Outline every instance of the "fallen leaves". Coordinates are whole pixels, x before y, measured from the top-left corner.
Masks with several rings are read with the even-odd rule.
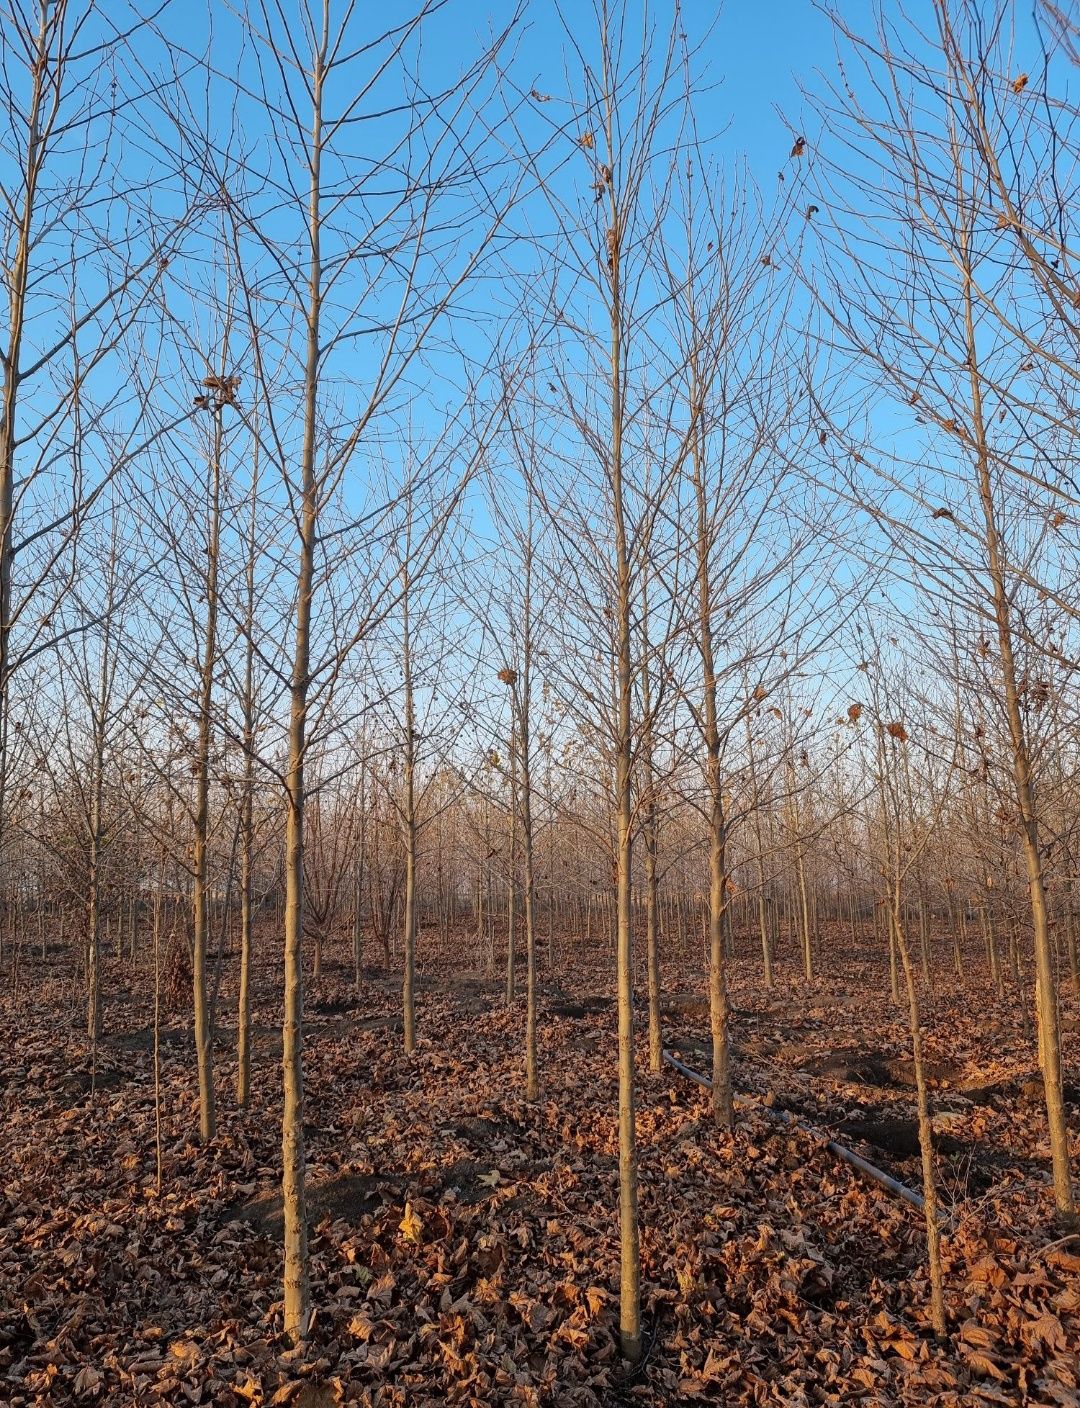
[[[281,1339],[279,1232],[241,1215],[268,1217],[277,1173],[277,1073],[272,1059],[256,1051],[256,1111],[224,1120],[222,1137],[207,1151],[187,1142],[196,1089],[187,1048],[167,1047],[165,1177],[161,1200],[141,1197],[154,1157],[146,1060],[99,1051],[99,1070],[118,1075],[91,1103],[65,1085],[78,1068],[52,1015],[27,1018],[7,1088],[12,1159],[0,1192],[0,1305],[26,1308],[0,1312],[0,1400],[47,1404],[327,1405],[517,1403],[597,1405],[610,1401],[764,1403],[1068,1402],[1075,1390],[1080,1243],[1049,1241],[1039,1226],[1050,1204],[1037,1154],[1039,1107],[1014,1077],[1034,1070],[1033,1054],[976,1070],[994,1093],[975,1105],[943,1076],[935,1087],[940,1139],[956,1140],[966,1152],[942,1163],[946,1191],[972,1171],[971,1146],[1024,1154],[957,1202],[962,1225],[946,1238],[951,1342],[938,1350],[927,1332],[918,1221],[823,1154],[819,1144],[749,1111],[732,1139],[711,1128],[705,1096],[683,1083],[640,1076],[639,1135],[646,1318],[656,1337],[644,1373],[627,1386],[613,1333],[619,1311],[612,1005],[580,996],[605,992],[604,966],[564,975],[581,1016],[542,1015],[543,1102],[529,1107],[520,1097],[520,1012],[503,1008],[497,978],[425,995],[424,1029],[431,1039],[420,1069],[404,1060],[386,1027],[362,1028],[359,1012],[311,1021],[306,1064],[316,1321],[308,1357],[298,1361]],[[778,994],[762,994],[755,965],[741,954],[731,970],[740,1079],[827,1127],[872,1098],[911,1113],[901,1062],[908,1043],[878,967],[842,968],[827,954],[828,976],[810,989],[781,977]],[[926,1038],[938,1067],[986,1049],[986,994],[978,1007],[936,1007]],[[849,1043],[879,1044],[888,1087],[803,1071],[843,1030]],[[684,1003],[677,1030],[707,1037],[707,1009]],[[698,969],[671,963],[672,991],[700,992]],[[398,994],[366,995],[362,1019],[393,1010]],[[1005,1003],[992,1020],[1017,1022],[1016,1014]],[[796,1041],[812,1053],[783,1054]]]
[[[404,1216],[399,1225],[399,1229],[405,1241],[419,1245],[424,1224],[414,1211],[410,1203],[406,1202]]]
[[[76,1375],[72,1385],[73,1391],[77,1397],[95,1396],[101,1389],[103,1378],[96,1368],[86,1365]]]

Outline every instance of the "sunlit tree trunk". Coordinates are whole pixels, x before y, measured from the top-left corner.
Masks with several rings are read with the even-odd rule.
[[[891,899],[893,929],[905,979],[917,1099],[917,1114],[931,1294],[931,1323],[938,1339],[944,1339],[946,1331],[940,1239],[940,1230],[929,1097],[925,1068],[920,1010],[916,980],[903,924],[900,881],[895,878]]]
[[[624,1358],[636,1364],[642,1349],[633,1019],[632,851],[632,584],[623,479],[623,314],[619,240],[623,215],[613,189],[609,201],[608,265],[609,269],[611,426],[610,471],[615,536],[616,608],[616,969],[618,1024],[620,1242],[620,1339]],[[606,115],[608,151],[615,152],[614,94],[608,91]]]
[[[405,715],[404,788],[402,823],[405,858],[403,1015],[404,1025],[404,1046],[407,1054],[414,1053],[416,1041],[415,1018],[415,960],[417,920],[416,897],[417,828],[415,786],[415,746],[416,738],[409,609],[409,569],[407,563],[402,572],[402,659]]]
[[[103,834],[103,796],[114,596],[113,566],[110,565],[109,587],[106,598],[98,678],[98,687],[93,720],[93,754],[91,762],[91,791],[89,815],[89,926],[87,956],[87,1033],[92,1043],[97,1043],[101,1034],[101,932],[100,905]]]
[[[766,989],[771,990],[774,984],[772,947],[770,935],[762,827],[762,805],[754,754],[751,715],[746,713],[747,753],[751,778],[751,804],[753,815],[755,846],[755,861],[757,877],[757,909],[763,964],[763,978]]]
[[[539,1087],[537,1040],[537,958],[535,912],[535,886],[532,807],[529,691],[531,664],[531,641],[526,639],[524,677],[521,688],[517,690],[520,748],[522,833],[524,880],[524,910],[527,964],[526,1049],[526,1098],[532,1101],[539,1098]]]
[[[1055,1200],[1059,1216],[1069,1223],[1076,1217],[1069,1159],[1068,1132],[1063,1103],[1060,1036],[1054,958],[1048,916],[1038,817],[1027,736],[1019,699],[1013,644],[1013,626],[991,476],[973,310],[972,272],[964,263],[964,311],[979,500],[982,508],[987,571],[991,587],[1006,715],[1012,750],[1012,769],[1019,816],[1020,839],[1026,869],[1033,927],[1036,973],[1035,996],[1042,1071],[1052,1159]],[[962,236],[962,251],[966,257],[966,231]]]
[[[251,500],[245,572],[246,608],[246,626],[243,701],[243,739],[244,765],[241,802],[241,894],[239,991],[237,1013],[237,1055],[236,1102],[241,1109],[246,1108],[250,1093],[251,1039],[251,990],[254,836],[255,662],[255,580],[257,551],[258,463],[256,448],[251,488]]]
[[[362,756],[361,761],[358,794],[358,803],[360,810],[358,843],[354,879],[354,898],[352,944],[353,952],[354,986],[359,992],[362,978],[364,901],[365,891],[366,838],[367,820],[366,773],[366,758]]]
[[[643,658],[641,668],[642,707],[644,718],[641,749],[642,773],[644,794],[642,836],[645,852],[645,913],[648,1002],[648,1043],[650,1072],[660,1073],[663,1063],[663,1043],[660,1007],[661,991],[658,922],[658,834],[659,830],[655,768],[653,752],[653,709],[647,635],[643,642]],[[648,620],[647,587],[642,587],[642,617],[646,625]]]
[[[505,995],[507,1004],[512,1005],[516,999],[516,948],[518,829],[518,801],[517,720],[512,718],[509,752],[509,774],[508,778],[509,798],[508,820],[509,832],[509,852],[507,878],[507,961]]]
[[[193,972],[195,1040],[199,1095],[200,1138],[205,1144],[214,1138],[216,1125],[211,1018],[207,982],[207,954],[209,927],[208,886],[209,788],[214,674],[217,662],[218,579],[220,544],[222,427],[221,405],[214,411],[209,486],[209,535],[207,548],[206,617],[199,686],[197,736],[195,766],[196,773],[192,868],[193,874]]]
[[[320,362],[320,320],[323,296],[321,249],[321,165],[323,149],[323,94],[329,37],[329,13],[324,4],[321,40],[313,56],[308,227],[309,250],[304,381],[303,441],[301,455],[297,589],[290,699],[286,788],[283,1065],[284,1104],[282,1126],[284,1245],[284,1322],[286,1334],[298,1344],[307,1338],[311,1313],[310,1276],[308,1254],[305,1173],[303,1053],[303,960],[305,756],[311,646],[310,641],[318,507],[316,448]]]
[[[937,1339],[944,1339],[946,1331],[938,1206],[931,1118],[923,1049],[923,1037],[916,979],[904,925],[904,881],[913,866],[917,866],[927,842],[929,830],[916,824],[911,811],[911,780],[906,738],[886,744],[886,728],[879,723],[876,744],[878,780],[887,853],[887,902],[890,933],[904,974],[917,1101],[917,1116],[927,1243],[927,1259],[931,1293],[931,1322]]]
[[[712,1075],[711,1098],[713,1118],[718,1127],[731,1128],[735,1120],[729,1044],[730,1009],[727,988],[724,935],[728,877],[726,867],[727,825],[724,807],[713,634],[714,607],[711,576],[709,518],[704,467],[704,433],[699,419],[693,430],[691,461],[696,513],[695,558],[698,613],[698,644],[703,670],[702,716],[707,796],[706,815],[709,877],[708,945],[709,999],[712,1048]],[[695,382],[692,391],[692,414],[699,417],[700,392]]]

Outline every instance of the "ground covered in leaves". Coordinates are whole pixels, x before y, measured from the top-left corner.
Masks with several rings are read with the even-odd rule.
[[[157,1192],[151,995],[146,975],[110,967],[105,1040],[88,1052],[76,988],[27,965],[5,1000],[0,1208],[0,1402],[7,1404],[403,1405],[447,1404],[1080,1404],[1080,1244],[1056,1231],[1033,1035],[1017,991],[997,1001],[977,967],[959,984],[942,960],[925,1012],[947,1233],[944,1244],[950,1339],[938,1346],[928,1329],[921,1215],[826,1151],[826,1133],[912,1184],[918,1180],[912,1083],[904,1016],[888,1002],[887,975],[863,953],[822,953],[821,974],[810,986],[781,962],[775,990],[765,993],[750,948],[733,966],[739,1129],[730,1137],[710,1127],[706,1093],[671,1069],[653,1076],[639,1041],[640,1200],[647,1355],[630,1373],[617,1354],[616,1098],[611,964],[607,954],[545,973],[541,1032],[542,1100],[523,1100],[523,1005],[506,1009],[497,977],[454,970],[452,954],[426,968],[419,1010],[420,1050],[402,1054],[396,982],[373,975],[354,993],[343,961],[308,991],[306,1076],[315,1317],[307,1353],[295,1356],[281,1339],[278,977],[269,935],[260,968],[252,1105],[242,1114],[232,1104],[235,1032],[224,990],[217,1017],[218,1139],[199,1148],[190,1015],[168,1011],[161,1038],[162,1189]],[[699,956],[667,965],[666,1041],[689,1066],[708,1067]],[[1080,1073],[1076,998],[1063,996],[1067,1072]],[[780,1124],[777,1109],[792,1111],[811,1131]],[[1077,1128],[1077,1089],[1068,1088],[1070,1127]]]

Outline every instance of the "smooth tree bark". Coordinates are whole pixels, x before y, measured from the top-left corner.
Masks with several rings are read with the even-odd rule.
[[[699,424],[693,436],[691,460],[696,516],[695,552],[698,611],[698,643],[702,667],[702,713],[706,787],[709,883],[708,920],[708,982],[712,1052],[711,1105],[716,1126],[729,1129],[734,1125],[734,1105],[729,1036],[730,1014],[724,946],[724,924],[728,897],[727,838],[715,661],[713,646],[714,601],[710,557],[709,511],[706,498],[703,438]],[[695,387],[694,405],[698,405],[700,393]]]
[[[640,453],[652,392],[647,285],[667,199],[661,181],[652,189],[651,173],[668,170],[678,133],[674,84],[680,28],[654,29],[651,14],[634,12],[616,0],[596,0],[596,41],[586,44],[567,27],[581,96],[571,102],[570,122],[554,128],[558,153],[570,141],[589,184],[578,183],[568,162],[553,173],[531,166],[554,214],[558,258],[536,285],[542,304],[534,305],[537,323],[551,328],[558,369],[537,384],[555,398],[546,407],[570,429],[578,450],[569,458],[547,445],[531,481],[589,622],[590,648],[561,672],[564,697],[595,743],[599,795],[590,830],[609,859],[613,903],[604,915],[614,954],[617,1033],[619,1265],[619,1341],[624,1360],[637,1364],[643,1349],[635,1064],[634,842],[640,819],[635,798],[640,737],[639,591],[660,501]],[[536,121],[548,125],[543,94],[532,92]],[[586,912],[588,932],[595,933],[595,879]]]
[[[511,876],[516,865],[516,813],[520,811],[523,876],[523,911],[527,963],[525,1051],[526,1099],[535,1100],[539,1097],[539,1078],[537,1052],[537,961],[535,907],[535,864],[534,859],[530,692],[532,663],[531,606],[526,605],[524,613],[521,672],[505,665],[498,676],[509,690],[511,699],[511,805],[512,811]],[[507,1003],[514,1001],[512,969],[514,954],[513,930],[514,880],[510,880],[511,935],[508,954]],[[525,600],[531,601],[531,554],[526,554]]]
[[[774,987],[773,966],[773,948],[769,921],[767,883],[765,864],[765,841],[762,826],[763,801],[755,758],[752,722],[749,710],[746,715],[747,759],[751,782],[751,806],[753,818],[758,921],[763,963],[763,978],[766,989],[770,991]]]
[[[208,470],[208,528],[205,597],[206,608],[197,700],[197,733],[194,763],[195,785],[192,856],[193,888],[192,941],[192,968],[196,1062],[198,1079],[200,1140],[208,1144],[216,1133],[216,1112],[213,1069],[213,1039],[207,971],[207,959],[210,924],[208,888],[209,882],[208,855],[211,822],[210,795],[211,748],[214,734],[214,680],[218,659],[219,565],[221,541],[223,426],[224,400],[215,400],[209,409],[213,421]],[[219,375],[226,378],[229,369],[223,367]]]
[[[417,736],[412,664],[412,647],[409,610],[410,600],[409,555],[408,550],[402,572],[401,602],[402,620],[402,664],[404,699],[403,798],[401,816],[405,856],[403,1013],[404,1017],[404,1046],[407,1054],[414,1053],[416,1042],[415,1015],[415,982],[417,915],[417,862],[418,832],[416,808],[416,752]]]
[[[508,590],[493,592],[485,611],[485,626],[502,663],[497,679],[508,691],[510,710],[510,933],[507,978],[507,1000],[512,1003],[515,992],[513,965],[515,944],[513,916],[519,828],[523,886],[522,903],[526,957],[526,998],[524,1054],[526,1099],[539,1099],[538,1020],[537,876],[536,869],[534,696],[538,631],[543,631],[543,611],[551,606],[551,595],[537,581],[538,532],[536,500],[532,485],[534,444],[511,417],[511,446],[522,468],[522,507],[508,508],[499,491],[493,493],[490,511],[502,541]],[[503,391],[510,407],[513,398],[510,386]]]
[[[968,256],[967,230],[963,227],[960,240],[963,274],[964,334],[970,383],[971,432],[975,451],[978,499],[982,510],[983,541],[999,655],[1003,700],[1012,754],[1012,771],[1034,938],[1036,980],[1035,999],[1040,1058],[1050,1142],[1056,1210],[1060,1219],[1069,1226],[1075,1221],[1076,1211],[1069,1156],[1069,1133],[1064,1109],[1060,1030],[1054,954],[1047,903],[1043,855],[1029,743],[1020,698],[1014,647],[1014,627],[992,479],[974,313],[973,269]]]
[[[112,656],[116,598],[114,572],[110,569],[104,609],[96,704],[92,716],[93,746],[92,750],[89,813],[89,928],[87,948],[87,1034],[92,1043],[97,1043],[101,1034],[101,876],[104,840],[103,800],[106,744],[109,722],[111,685],[115,663]]]
[[[366,781],[367,764],[366,751],[361,752],[357,798],[359,813],[358,838],[354,877],[354,895],[352,937],[354,985],[358,992],[362,986],[363,938],[367,844],[367,804]]]
[[[322,261],[323,199],[322,162],[326,143],[324,106],[331,51],[330,6],[323,3],[319,35],[313,47],[309,77],[311,98],[307,240],[308,269],[303,309],[306,348],[303,369],[302,435],[297,489],[296,536],[296,599],[293,629],[285,783],[284,940],[282,1187],[284,1233],[284,1325],[286,1336],[298,1343],[306,1340],[311,1320],[311,1295],[308,1244],[304,1120],[303,1029],[304,842],[305,768],[311,661],[311,637],[319,499],[317,464],[322,309],[325,294]]]
[[[243,765],[240,802],[241,892],[239,988],[237,1003],[237,1068],[235,1092],[236,1103],[242,1109],[247,1108],[250,1092],[251,1060],[251,980],[253,933],[253,877],[255,853],[254,809],[256,746],[255,732],[257,716],[255,665],[256,639],[256,574],[258,555],[258,526],[259,445],[257,437],[253,446],[253,464],[244,579],[244,661],[241,709]]]
[[[508,799],[507,806],[508,843],[506,908],[507,912],[507,943],[505,989],[505,1000],[508,1007],[515,1003],[517,995],[517,914],[518,908],[517,885],[518,859],[518,741],[516,716],[512,712],[509,745],[509,766],[507,776]]]
[[[660,1007],[661,997],[658,852],[659,836],[659,812],[656,795],[657,781],[653,750],[652,699],[648,658],[642,662],[641,677],[642,703],[645,722],[642,734],[641,759],[644,792],[642,835],[644,848],[646,949],[649,1069],[653,1073],[660,1073],[663,1065],[663,1039]],[[647,620],[647,609],[643,604],[643,617]]]
[[[886,877],[890,928],[903,970],[916,1090],[917,1113],[927,1245],[927,1261],[931,1291],[930,1318],[937,1339],[945,1340],[946,1327],[939,1215],[931,1114],[923,1045],[923,1034],[917,982],[905,927],[905,882],[926,848],[931,830],[930,823],[917,824],[911,802],[912,794],[907,732],[897,720],[887,724],[877,721],[876,746],[879,788],[887,849]]]

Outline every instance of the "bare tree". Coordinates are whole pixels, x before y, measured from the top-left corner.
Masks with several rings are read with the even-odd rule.
[[[0,204],[0,234],[7,308],[0,365],[0,843],[2,847],[9,730],[7,700],[14,673],[88,623],[60,615],[78,575],[76,547],[79,530],[109,484],[128,469],[156,438],[137,379],[126,374],[129,344],[140,331],[151,295],[163,278],[185,217],[157,201],[159,176],[152,142],[138,143],[147,163],[139,183],[119,177],[125,128],[144,137],[148,94],[164,82],[147,71],[155,53],[152,17],[134,18],[126,28],[116,15],[65,0],[39,0],[6,6],[0,14],[0,149],[15,176]],[[114,100],[114,74],[123,64],[129,89],[122,110]],[[112,179],[111,199],[99,198]]]
[[[492,58],[505,41],[505,29],[448,88],[426,90],[415,66],[420,36],[440,21],[440,6],[427,0],[388,28],[361,19],[350,6],[340,15],[330,0],[302,4],[295,23],[271,4],[255,4],[244,19],[259,77],[254,91],[236,90],[236,103],[252,103],[279,134],[274,180],[248,190],[238,181],[228,195],[252,341],[252,425],[257,420],[264,464],[273,464],[292,520],[295,548],[291,643],[281,669],[289,709],[280,777],[285,797],[285,965],[283,1167],[286,1332],[304,1340],[311,1321],[304,1180],[302,1029],[303,862],[306,761],[322,720],[338,728],[349,713],[328,713],[344,660],[395,598],[388,579],[359,573],[328,596],[327,585],[356,544],[374,542],[389,508],[371,485],[369,503],[359,508],[345,491],[347,471],[406,395],[408,372],[442,325],[461,288],[497,247],[495,236],[512,200],[491,134]],[[404,86],[401,102],[385,112],[380,87],[390,73]],[[355,380],[355,350],[367,346],[368,378]],[[356,155],[354,137],[365,135],[364,157]],[[293,309],[299,310],[298,340],[293,337]]]
[[[549,251],[555,279],[535,317],[552,332],[543,342],[559,369],[550,385],[581,449],[566,483],[550,472],[538,485],[539,500],[559,537],[567,569],[580,580],[586,613],[596,616],[611,703],[593,706],[602,719],[611,771],[614,918],[618,1005],[620,1220],[620,1339],[624,1358],[636,1362],[642,1349],[635,1109],[633,993],[633,840],[636,827],[634,785],[639,729],[635,716],[638,636],[633,619],[661,487],[647,479],[635,455],[646,429],[645,341],[640,324],[654,291],[655,250],[667,197],[656,175],[670,160],[670,142],[678,137],[679,95],[676,88],[678,21],[665,32],[613,0],[595,0],[595,38],[584,44],[567,27],[566,44],[577,92],[566,97],[552,126],[560,144],[560,160],[573,162],[585,181],[536,167],[559,231]],[[544,124],[547,94],[533,98],[533,116]],[[603,575],[599,593],[589,581],[599,564]]]
[[[1040,259],[1032,262],[1032,235],[1023,213],[1047,208],[1036,143],[1013,147],[1005,104],[1022,102],[1025,85],[999,67],[1005,6],[982,11],[941,2],[935,5],[942,78],[905,20],[867,40],[842,31],[864,79],[865,101],[854,79],[826,110],[841,144],[859,143],[859,171],[838,152],[818,162],[818,204],[835,214],[821,232],[831,250],[832,273],[821,284],[823,302],[837,332],[854,352],[864,384],[888,395],[909,421],[893,462],[865,443],[864,429],[852,417],[844,428],[852,464],[848,488],[937,609],[958,606],[985,624],[986,653],[995,650],[995,697],[1008,733],[1013,798],[1026,873],[1036,972],[1035,997],[1058,1215],[1069,1220],[1074,1209],[1064,1112],[1055,974],[1046,895],[1045,823],[1036,788],[1031,728],[1024,700],[1040,643],[1030,630],[1040,596],[1070,611],[1063,585],[1070,570],[1056,550],[1054,516],[1076,493],[1053,451],[1073,436],[1054,389],[1039,380],[1031,345],[1044,349],[1043,368],[1061,367],[1055,348],[1060,309]],[[902,232],[887,252],[870,253],[860,234],[868,225]],[[1005,147],[1023,158],[1004,181],[992,155]],[[1017,318],[1011,310],[1032,305],[1033,319]],[[858,209],[859,230],[843,212]],[[991,112],[998,130],[994,141],[988,127]],[[993,89],[994,106],[979,99]]]

